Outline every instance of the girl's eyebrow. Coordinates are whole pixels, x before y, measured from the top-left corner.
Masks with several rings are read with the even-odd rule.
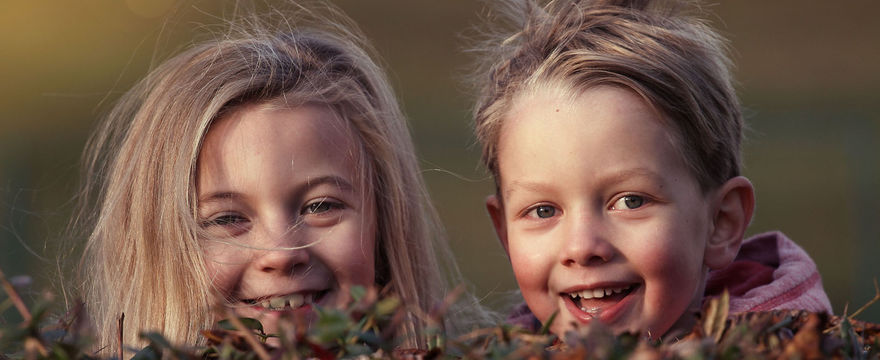
[[[308,178],[306,182],[307,188],[313,188],[322,185],[327,184],[331,184],[335,185],[344,191],[350,191],[354,189],[354,186],[346,179],[342,177],[335,175],[326,175],[313,178]]]
[[[307,178],[304,188],[299,191],[304,191],[324,185],[335,185],[341,190],[347,192],[351,191],[355,188],[348,180],[340,176],[334,175],[323,175],[325,176],[311,177]],[[213,192],[200,196],[198,200],[200,204],[204,203],[217,202],[225,200],[236,199],[243,197],[243,194],[235,191],[222,190]]]
[[[200,204],[210,202],[214,202],[231,199],[236,199],[241,197],[241,194],[236,192],[230,191],[217,191],[200,196],[198,200]]]

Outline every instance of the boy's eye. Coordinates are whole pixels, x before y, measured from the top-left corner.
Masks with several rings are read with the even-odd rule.
[[[618,210],[627,209],[636,209],[642,207],[646,202],[647,204],[647,199],[641,196],[637,195],[626,195],[621,197],[612,205],[612,209]]]
[[[321,214],[336,209],[340,209],[344,206],[341,203],[335,202],[327,198],[324,198],[317,201],[308,204],[302,209],[301,214]]]
[[[531,210],[526,214],[530,216],[544,219],[553,217],[556,213],[556,208],[552,206],[548,205],[540,205],[531,209]]]

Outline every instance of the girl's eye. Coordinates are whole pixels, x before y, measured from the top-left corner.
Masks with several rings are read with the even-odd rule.
[[[301,214],[305,215],[308,214],[322,214],[331,211],[335,209],[340,209],[344,206],[340,203],[332,201],[328,198],[324,198],[317,201],[308,204],[302,209]]]
[[[528,216],[535,217],[543,219],[550,218],[555,216],[557,210],[555,207],[548,205],[539,205],[529,210],[527,214]]]
[[[250,219],[238,213],[223,213],[202,221],[200,225],[204,230],[205,228],[207,236],[226,237],[233,237],[247,232],[250,226]]]
[[[218,226],[223,226],[240,225],[246,222],[248,220],[242,216],[235,214],[223,214],[201,222],[203,227]]]
[[[625,195],[616,200],[612,205],[612,209],[619,210],[623,210],[627,209],[632,210],[639,208],[646,204],[648,201],[645,197],[637,195]]]

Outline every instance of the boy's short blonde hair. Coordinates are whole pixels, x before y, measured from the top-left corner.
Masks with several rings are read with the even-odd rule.
[[[705,192],[740,174],[743,118],[732,83],[724,39],[702,21],[682,13],[682,3],[665,6],[644,0],[567,0],[553,1],[542,8],[530,0],[508,1],[504,12],[516,26],[515,33],[503,33],[491,40],[481,56],[486,62],[478,74],[484,74],[479,81],[480,91],[474,114],[476,134],[483,147],[483,161],[499,183],[497,144],[504,120],[519,96],[538,87],[561,85],[567,91],[577,93],[598,85],[618,86],[634,91],[661,113],[683,158]]]

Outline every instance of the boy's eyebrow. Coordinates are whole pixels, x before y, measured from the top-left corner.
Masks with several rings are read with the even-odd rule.
[[[623,181],[623,180],[635,177],[645,177],[659,185],[665,184],[665,182],[662,176],[656,172],[649,169],[639,167],[641,168],[624,169],[626,170],[619,171],[603,178],[603,183],[613,183]]]
[[[336,175],[326,175],[307,179],[305,189],[306,190],[317,187],[321,185],[329,184],[337,186],[341,191],[350,191],[355,188],[351,183],[344,178]],[[236,191],[220,190],[222,191],[211,192],[199,197],[199,203],[213,202],[231,199],[241,198],[242,194]]]
[[[652,182],[662,187],[665,183],[663,177],[656,172],[649,169],[648,168],[636,168],[626,169],[603,176],[598,183],[602,186],[619,182],[636,177],[648,178]],[[518,180],[512,180],[507,190],[503,192],[504,198],[508,197],[518,188],[522,188],[534,192],[546,192],[552,190],[552,186],[544,183]]]
[[[507,190],[503,192],[503,198],[509,198],[516,188],[524,188],[527,190],[534,192],[546,192],[552,190],[550,185],[538,182],[525,181],[517,180],[512,180]]]

